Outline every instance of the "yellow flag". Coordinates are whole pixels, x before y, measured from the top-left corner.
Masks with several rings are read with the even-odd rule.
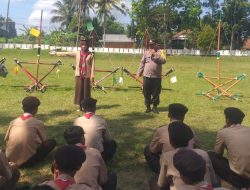
[[[33,27],[30,31],[30,34],[36,37],[39,37],[40,35],[40,31],[34,28]]]
[[[16,75],[17,74],[19,69],[18,70],[18,66],[15,66],[13,69],[13,73]]]
[[[160,56],[164,59],[166,60],[166,54],[164,50],[160,50]]]

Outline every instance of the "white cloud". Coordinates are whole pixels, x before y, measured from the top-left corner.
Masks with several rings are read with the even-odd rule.
[[[51,11],[53,8],[53,4],[57,1],[55,0],[39,0],[34,4],[33,9],[33,10],[28,19],[28,24],[34,26],[39,26],[40,24],[41,11],[43,10],[43,26],[48,26],[50,24],[50,20],[52,16]]]

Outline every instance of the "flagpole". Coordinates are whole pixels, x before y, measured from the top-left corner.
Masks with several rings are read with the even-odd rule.
[[[37,65],[36,76],[36,80],[39,81],[39,66],[40,60],[41,48],[41,44],[42,30],[42,22],[43,10],[41,10],[40,26],[40,35],[38,37],[38,43],[37,58]]]

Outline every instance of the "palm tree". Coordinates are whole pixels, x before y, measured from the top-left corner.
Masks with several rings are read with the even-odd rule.
[[[104,46],[105,48],[106,31],[105,33],[106,27],[105,29],[106,21],[107,17],[110,16],[108,17],[112,16],[111,10],[117,10],[123,14],[124,15],[128,14],[127,13],[127,9],[125,5],[123,4],[121,0],[96,0],[95,2],[97,6],[96,11],[98,19],[102,22],[104,34]]]
[[[55,9],[52,10],[51,13],[56,14],[51,18],[51,22],[54,23],[61,23],[62,28],[63,27],[65,26],[67,30],[69,24],[74,16],[76,10],[72,3],[72,0],[58,0],[52,5],[55,6]]]
[[[95,3],[94,0],[73,0],[73,4],[77,11],[78,17],[78,26],[77,35],[76,46],[78,46],[79,37],[80,27],[81,20],[81,16],[84,18],[82,19],[86,19],[89,14],[89,9],[93,9],[94,3]]]

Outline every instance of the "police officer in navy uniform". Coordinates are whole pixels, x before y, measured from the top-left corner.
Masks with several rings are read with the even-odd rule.
[[[159,98],[161,91],[162,64],[165,64],[166,61],[165,58],[161,57],[159,45],[151,40],[149,42],[149,49],[146,50],[143,55],[137,74],[137,78],[138,78],[143,75],[143,91],[146,108],[146,113],[148,113],[152,111],[155,113],[159,113],[157,109],[157,105],[158,106],[160,102],[160,98]],[[153,104],[153,108],[151,110],[151,104]]]

